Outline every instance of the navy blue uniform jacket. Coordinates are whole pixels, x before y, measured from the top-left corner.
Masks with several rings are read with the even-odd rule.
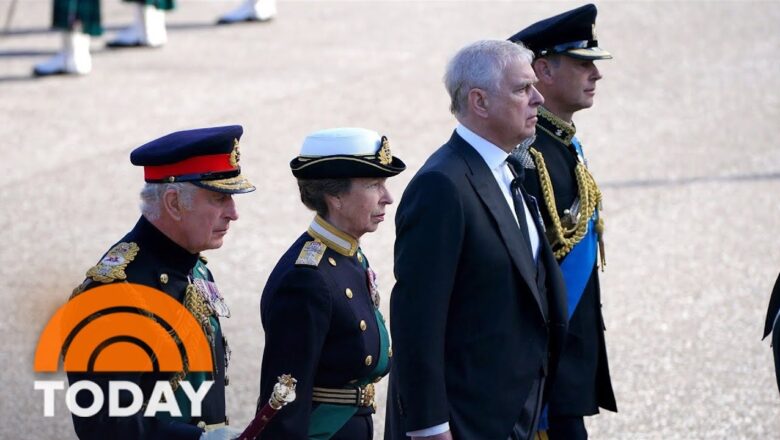
[[[305,243],[315,238],[304,232],[281,258],[269,277],[263,292],[261,302],[261,316],[266,338],[262,362],[260,398],[258,404],[263,405],[268,401],[278,377],[283,374],[290,374],[297,380],[296,400],[283,408],[269,423],[259,438],[272,440],[281,439],[288,440],[307,439],[312,412],[318,404],[312,401],[312,387],[343,388],[369,376],[373,371],[379,358],[380,340],[378,325],[370,295],[366,271],[356,255],[345,255],[327,247],[317,266],[295,263]],[[370,439],[373,434],[372,407],[363,407],[332,437],[339,439]]]

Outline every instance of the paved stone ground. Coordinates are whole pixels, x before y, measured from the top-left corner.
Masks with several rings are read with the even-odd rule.
[[[212,267],[232,306],[234,316],[224,324],[234,352],[227,406],[236,425],[248,423],[254,409],[263,339],[258,313],[259,293],[278,256],[306,226],[311,216],[298,204],[295,186],[287,166],[308,131],[343,125],[372,127],[386,134],[411,169],[389,184],[397,197],[428,154],[445,141],[454,124],[440,79],[446,59],[461,45],[479,38],[504,38],[533,21],[577,5],[569,2],[359,1],[280,1],[280,17],[270,24],[212,27],[213,19],[233,2],[185,0],[169,18],[169,45],[159,50],[106,51],[94,40],[94,73],[84,78],[29,79],[30,67],[58,48],[58,36],[47,31],[51,4],[43,0],[22,0],[18,6],[10,34],[0,36],[0,244],[4,343],[0,353],[0,438],[73,438],[72,428],[62,400],[58,399],[55,418],[43,418],[42,394],[33,390],[32,358],[37,338],[47,319],[109,245],[134,225],[142,173],[127,162],[131,148],[175,129],[232,123],[245,125],[241,163],[260,191],[239,198],[241,217],[221,250],[209,252]],[[621,412],[588,420],[593,439],[727,438],[776,439],[780,430],[780,405],[768,343],[759,341],[769,293],[780,268],[780,151],[771,140],[780,114],[779,4],[775,2],[600,2],[599,37],[616,59],[598,64],[604,73],[595,108],[576,116],[580,134],[605,195],[608,265],[602,279],[611,365]],[[392,286],[393,209],[387,223],[363,241],[387,296]],[[105,1],[104,20],[110,30],[130,23],[131,8],[114,1]],[[0,17],[4,18],[11,0],[0,0]],[[375,418],[381,435],[383,410]]]

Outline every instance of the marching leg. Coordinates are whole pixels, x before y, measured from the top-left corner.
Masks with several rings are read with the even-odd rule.
[[[68,31],[63,33],[63,43],[62,50],[47,60],[35,65],[33,72],[35,76],[45,76],[57,74],[88,74],[92,67],[90,51],[90,36],[79,31]]]

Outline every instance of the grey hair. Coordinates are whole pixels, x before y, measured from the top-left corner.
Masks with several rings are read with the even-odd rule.
[[[186,210],[191,210],[193,205],[193,199],[197,186],[187,182],[176,182],[174,183],[146,183],[140,193],[141,202],[140,209],[143,216],[150,220],[155,220],[160,217],[160,213],[162,197],[169,189],[175,190],[178,195],[180,206]]]
[[[337,178],[335,179],[297,179],[301,201],[308,208],[314,211],[321,217],[325,218],[328,213],[328,207],[325,199],[325,195],[336,196],[347,193],[351,190],[351,186],[352,182],[350,178]]]
[[[481,40],[464,47],[457,52],[448,63],[443,81],[451,99],[450,110],[455,116],[464,115],[467,108],[468,94],[471,89],[478,88],[492,92],[498,91],[503,71],[513,60],[518,59],[532,64],[534,53],[521,44],[503,40]]]

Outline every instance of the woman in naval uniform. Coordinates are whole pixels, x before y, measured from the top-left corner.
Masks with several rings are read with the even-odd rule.
[[[372,439],[373,434],[374,384],[389,372],[392,353],[385,323],[379,311],[379,295],[376,285],[376,277],[359,245],[362,234],[375,231],[384,218],[386,206],[394,202],[385,185],[386,178],[405,170],[404,162],[392,156],[386,138],[370,130],[355,128],[339,128],[315,132],[305,139],[300,155],[290,162],[293,174],[297,179],[302,203],[317,214],[307,230],[298,238],[281,258],[269,277],[261,298],[261,316],[266,338],[262,362],[260,404],[267,402],[279,375],[290,374],[297,380],[297,399],[278,413],[262,432],[261,439],[313,439],[354,440]]]

